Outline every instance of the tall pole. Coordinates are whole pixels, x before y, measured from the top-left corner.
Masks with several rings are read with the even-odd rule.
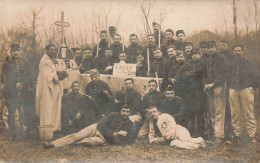
[[[237,17],[236,18],[237,14],[236,16],[237,12],[236,14],[237,9],[236,2],[237,1],[233,0],[233,20],[234,28],[235,40],[237,40],[237,21],[236,19]]]

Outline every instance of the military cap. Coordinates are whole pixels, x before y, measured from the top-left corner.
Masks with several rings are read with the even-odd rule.
[[[90,77],[94,77],[99,76],[99,71],[96,69],[91,69],[90,72]]]
[[[171,32],[174,36],[174,31],[172,29],[168,29],[164,32],[166,33],[167,32]]]
[[[178,36],[178,34],[183,33],[185,36],[184,30],[177,30],[176,32],[176,36]]]
[[[19,50],[20,48],[20,44],[11,44],[11,50]]]
[[[204,48],[208,47],[208,42],[206,41],[201,41],[199,45],[200,48]]]
[[[191,50],[191,56],[193,54],[200,53],[200,50],[197,48]]]
[[[110,26],[109,29],[109,31],[116,31],[116,28],[114,26]]]
[[[158,25],[160,24],[156,22],[152,22],[153,27],[154,25]]]
[[[208,44],[208,46],[216,46],[216,41],[209,41]]]

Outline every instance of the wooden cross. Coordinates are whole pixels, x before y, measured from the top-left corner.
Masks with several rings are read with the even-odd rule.
[[[55,25],[60,26],[61,26],[61,48],[64,44],[65,47],[65,27],[69,27],[71,25],[67,22],[64,22],[64,13],[62,10],[61,15],[61,21],[57,21],[56,20]]]

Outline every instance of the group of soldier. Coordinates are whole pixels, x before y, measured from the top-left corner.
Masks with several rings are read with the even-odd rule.
[[[93,49],[89,47],[83,48],[73,48],[73,57],[81,73],[89,73],[92,80],[86,87],[86,91],[84,95],[79,92],[80,82],[74,81],[71,85],[71,92],[62,95],[62,89],[59,83],[69,75],[64,71],[58,70],[55,58],[55,45],[51,44],[46,47],[46,53],[41,60],[36,95],[36,111],[40,121],[40,125],[52,124],[54,127],[53,131],[60,130],[69,135],[53,142],[45,142],[44,147],[59,147],[76,142],[96,145],[106,143],[131,143],[135,138],[146,139],[150,143],[168,143],[172,146],[183,148],[193,149],[205,146],[204,139],[213,141],[215,146],[222,145],[226,140],[231,138],[233,144],[238,144],[245,140],[250,143],[255,143],[256,123],[254,112],[254,89],[259,88],[259,79],[257,70],[251,62],[245,58],[244,50],[242,45],[235,45],[230,53],[227,40],[215,41],[201,41],[198,49],[192,43],[185,40],[185,31],[181,30],[176,31],[177,40],[174,39],[174,31],[169,29],[162,33],[159,23],[153,23],[154,33],[147,36],[148,45],[144,47],[138,44],[138,36],[132,33],[129,37],[130,44],[127,48],[121,41],[121,37],[113,26],[109,27],[109,33],[104,30],[100,32],[100,41]],[[6,104],[9,110],[9,120],[10,133],[14,135],[15,110],[21,105],[21,92],[28,81],[20,69],[20,59],[16,54],[19,49],[19,45],[13,44],[11,48],[12,59],[10,59],[3,65],[2,80],[5,84]],[[113,63],[134,63],[137,67],[136,76],[156,78],[148,81],[149,92],[143,96],[134,87],[134,78],[128,78],[124,80],[125,87],[124,91],[113,94],[108,85],[100,79],[100,74],[112,74]],[[242,115],[244,119],[246,139],[242,138]],[[157,79],[162,77],[162,83],[159,90]],[[14,103],[8,100],[17,101]]]

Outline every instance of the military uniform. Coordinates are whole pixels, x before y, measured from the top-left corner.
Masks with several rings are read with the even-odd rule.
[[[112,58],[107,58],[105,57],[99,60],[99,65],[98,63],[99,70],[101,74],[108,74],[112,75],[113,71],[113,69],[106,71],[105,72],[106,67],[111,66],[113,67],[114,63],[116,63],[114,59],[115,58],[110,57]]]
[[[147,62],[145,59],[142,63],[142,65],[138,66],[137,65],[136,72],[136,76],[145,77],[147,76],[148,68]]]
[[[225,85],[225,81],[227,73],[226,62],[224,56],[217,53],[210,55],[207,61],[206,69],[207,83],[208,84],[214,83],[214,87],[210,89],[207,93],[208,93],[209,107],[209,112],[211,120],[211,122],[215,132],[215,137],[220,138],[224,138],[224,129],[225,109],[226,104],[225,102],[226,96],[225,98],[226,92],[225,94],[226,89]]]
[[[161,46],[162,52],[163,52],[163,56],[167,58],[168,54],[167,50],[169,46],[173,46],[172,45],[176,47],[177,41],[173,39],[169,39],[169,40],[164,41]]]
[[[183,75],[187,70],[188,66],[187,68],[187,63],[183,62],[185,63],[177,63],[177,64],[172,66],[171,70],[170,70],[168,78],[176,79],[175,80],[175,81],[173,84],[170,80],[168,84],[173,86],[175,90],[175,94],[180,97],[184,97],[185,93],[183,90],[184,90],[183,81]]]
[[[225,131],[225,137],[230,138],[233,133],[233,128],[231,122],[231,113],[229,99],[229,94],[230,84],[231,84],[229,80],[227,80],[226,83],[226,102],[225,119],[225,127],[224,125]],[[226,57],[227,65],[227,74],[231,74],[231,63],[232,63],[234,59],[234,55],[230,52],[226,50],[227,51],[221,51],[220,54],[224,55],[225,59]]]
[[[121,43],[113,43],[111,46],[112,51],[113,55],[112,57],[117,64],[120,60],[119,59],[120,52],[121,54],[123,51],[123,45],[124,47],[124,51],[126,49],[125,45],[124,45]]]
[[[141,105],[141,94],[135,90],[134,89],[130,90],[127,90],[123,92],[118,92],[115,96],[115,98],[119,101],[118,105],[120,109],[122,105],[127,104],[129,106],[130,110],[130,114],[133,115],[138,113],[140,109]]]
[[[176,50],[180,50],[184,52],[185,51],[186,41],[184,42],[177,42],[176,45]]]
[[[79,70],[81,70],[81,74],[82,73],[89,71],[91,71],[89,70],[96,68],[94,69],[99,69],[99,64],[97,59],[95,58],[85,58],[83,62],[82,63],[82,69]]]
[[[259,77],[254,66],[250,61],[243,57],[234,57],[233,62],[231,62],[231,66],[230,83],[230,92],[229,90],[230,97],[229,95],[231,113],[232,121],[232,125],[234,129],[235,136],[240,137],[242,133],[242,129],[241,114],[244,114],[246,134],[251,138],[255,137],[256,129],[256,120],[254,114],[254,88],[256,88],[258,83],[259,83]]]
[[[71,92],[71,93],[64,95],[62,99],[62,129],[63,133],[70,134],[78,131],[91,124],[95,123],[99,120],[100,116],[100,114],[96,107],[96,105],[93,99],[91,99],[87,96],[83,95],[79,93],[75,93]],[[80,119],[77,119],[76,116],[79,112],[81,115]],[[73,122],[72,126],[68,125],[69,120]]]
[[[143,47],[137,44],[131,44],[130,46],[126,48],[127,62],[130,63],[136,63],[136,57],[140,54],[142,53],[143,49]]]
[[[100,80],[96,82],[96,83],[92,81],[91,82],[87,84],[86,89],[86,94],[90,96],[95,100],[97,107],[101,112],[101,114],[106,114],[110,111],[104,106],[110,102],[112,95],[112,93],[108,85],[104,82]],[[109,95],[104,94],[103,90],[104,91],[107,91]]]
[[[154,92],[150,92],[145,94],[143,97],[142,107],[143,113],[146,113],[146,108],[147,110],[150,106],[154,106],[159,108],[159,110],[161,106],[161,102],[163,98],[163,94],[161,92],[155,91]]]
[[[166,113],[174,117],[174,118],[176,122],[177,123],[183,126],[186,126],[187,124],[187,112],[186,107],[184,101],[181,97],[176,96],[173,100],[163,99],[162,103],[161,104],[161,110],[159,110],[163,113]]]
[[[159,45],[159,31],[155,31],[153,34],[155,38],[155,43],[158,47]],[[164,43],[165,36],[164,32],[160,31],[160,42],[161,46],[163,41]]]
[[[203,90],[203,85],[202,78],[205,73],[205,64],[200,60],[191,60],[190,64],[188,66],[187,72],[185,73],[184,78],[184,82],[185,94],[184,99],[187,107],[189,126],[187,126],[187,128],[191,133],[191,135],[196,136],[203,136],[205,129],[205,122],[206,100],[206,95]]]
[[[159,79],[160,78],[167,78],[169,65],[169,61],[165,58],[161,57],[163,58],[156,59],[152,62],[151,69],[151,71],[154,77],[156,77],[155,73],[157,73]]]
[[[150,120],[148,116],[147,115],[147,110],[150,106],[154,106],[160,109],[161,105],[161,101],[163,100],[163,94],[161,92],[155,91],[154,92],[150,92],[145,94],[143,97],[142,105],[140,113],[143,118],[142,122],[140,124],[141,127],[139,131],[138,132],[138,138],[143,138],[147,139],[147,137],[149,130],[149,120]]]
[[[108,47],[108,42],[101,40],[98,45],[95,46],[93,50],[93,55],[91,56],[96,57],[97,57],[97,47],[99,47],[98,52],[98,59],[106,58],[105,57],[105,52]]]
[[[53,147],[61,147],[67,145],[72,144],[76,142],[80,144],[81,143],[95,146],[105,144],[106,142],[110,144],[119,144],[123,145],[132,143],[133,142],[135,137],[134,132],[133,125],[129,118],[130,117],[124,118],[119,114],[121,113],[110,113],[98,123],[93,124],[87,127],[76,133],[72,134],[69,135],[51,142],[53,145]],[[120,136],[114,137],[114,133],[119,131],[123,131],[127,132],[127,136]]]
[[[142,54],[144,57],[146,61],[147,59],[147,48],[149,52],[150,63],[151,65],[152,61],[154,61],[155,60],[154,55],[154,49],[158,46],[154,45],[149,45],[145,47],[144,46]]]
[[[4,94],[5,98],[5,103],[8,109],[9,115],[8,113],[8,118],[9,132],[11,137],[20,136],[21,136],[23,128],[22,126],[23,122],[22,110],[21,109],[23,106],[25,101],[24,96],[25,98],[25,88],[23,88],[19,90],[16,88],[16,84],[20,82],[25,86],[26,86],[26,78],[25,67],[24,63],[21,59],[17,58],[17,59],[13,58],[11,59],[7,59],[5,63],[3,64],[2,69],[2,75],[1,79],[5,86]],[[17,108],[19,115],[19,125],[15,124],[15,114]]]

